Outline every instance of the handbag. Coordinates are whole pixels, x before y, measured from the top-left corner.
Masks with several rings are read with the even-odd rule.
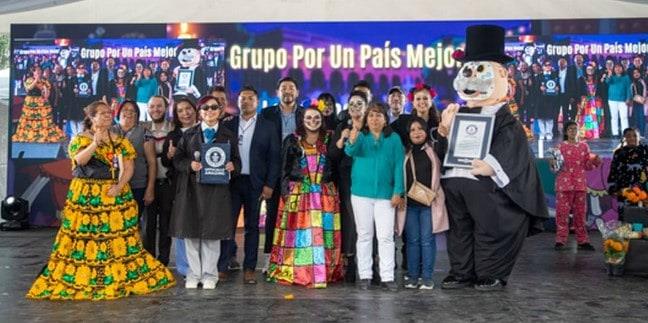
[[[636,103],[640,104],[644,104],[645,102],[645,97],[642,96],[637,94],[633,96],[633,101]]]
[[[436,192],[431,189],[418,181],[417,181],[416,177],[416,173],[412,155],[410,154],[409,160],[412,171],[413,179],[413,183],[411,187],[407,193],[407,197],[412,199],[426,206],[430,206],[436,197]]]
[[[640,104],[644,104],[645,102],[645,97],[639,94],[635,94],[633,97],[633,101],[636,103]],[[633,92],[637,92],[635,84],[632,84]]]

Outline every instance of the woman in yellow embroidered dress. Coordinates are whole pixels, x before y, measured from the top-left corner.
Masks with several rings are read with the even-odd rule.
[[[143,249],[138,228],[137,206],[128,183],[133,173],[133,161],[136,156],[135,150],[128,140],[109,131],[112,119],[110,107],[102,101],[92,102],[86,109],[85,131],[74,137],[69,146],[69,153],[73,166],[73,178],[68,193],[61,226],[55,240],[49,260],[27,294],[27,298],[59,300],[99,300],[120,298],[133,294],[145,294],[173,286],[175,282],[173,275],[168,269]]]
[[[27,90],[27,95],[24,102],[21,116],[18,122],[17,128],[15,133],[12,137],[12,142],[29,142],[48,143],[61,142],[65,140],[65,135],[61,129],[53,122],[52,109],[47,99],[49,95],[51,87],[50,83],[42,77],[42,70],[37,64],[31,68],[31,76],[25,80],[25,86]]]

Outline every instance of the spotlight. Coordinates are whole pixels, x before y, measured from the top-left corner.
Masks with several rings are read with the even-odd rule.
[[[23,198],[11,196],[7,196],[1,203],[1,218],[7,221],[0,224],[0,230],[4,231],[28,229],[29,223],[28,225],[29,212],[29,202]]]

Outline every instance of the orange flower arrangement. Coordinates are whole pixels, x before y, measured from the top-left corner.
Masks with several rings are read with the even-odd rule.
[[[636,204],[648,200],[648,193],[637,186],[635,186],[631,188],[627,188],[622,191],[622,196],[630,202]]]

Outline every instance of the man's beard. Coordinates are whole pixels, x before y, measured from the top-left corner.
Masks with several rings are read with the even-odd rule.
[[[165,120],[164,114],[162,117],[156,119],[152,118],[153,123],[163,123]]]
[[[294,96],[284,96],[283,98],[282,96],[281,103],[284,103],[282,104],[290,106],[293,105],[295,103],[295,99]]]

